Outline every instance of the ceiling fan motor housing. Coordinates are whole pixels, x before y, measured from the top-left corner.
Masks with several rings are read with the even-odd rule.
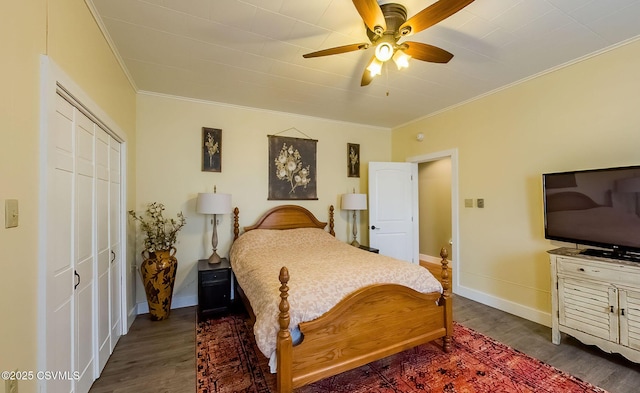
[[[389,41],[395,43],[400,36],[398,32],[399,27],[407,20],[407,10],[403,5],[395,3],[388,3],[380,5],[382,11],[385,19],[387,29],[380,35],[373,31],[367,28],[367,36],[374,45],[383,37],[386,37],[385,41]]]

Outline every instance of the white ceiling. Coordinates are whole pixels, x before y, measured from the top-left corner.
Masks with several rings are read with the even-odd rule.
[[[412,36],[410,40],[438,46],[454,54],[454,58],[447,64],[435,64],[412,60],[409,69],[397,71],[392,63],[367,87],[360,87],[360,79],[373,49],[317,58],[303,59],[302,54],[332,47],[368,41],[363,22],[350,0],[86,0],[101,25],[137,90],[391,128],[403,124],[626,41],[640,36],[640,0],[477,0],[453,16],[426,30]],[[409,18],[435,1],[431,0],[396,0],[406,6]]]

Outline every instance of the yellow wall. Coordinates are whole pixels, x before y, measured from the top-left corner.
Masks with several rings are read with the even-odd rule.
[[[548,259],[545,251],[558,245],[544,240],[542,201],[541,174],[547,172],[639,164],[638,146],[640,123],[638,104],[640,57],[640,40],[627,45],[503,90],[466,104],[394,129],[392,133],[392,159],[401,162],[408,157],[457,148],[459,155],[459,192],[460,254],[458,258],[460,291],[506,305],[515,304],[523,311],[545,316],[542,321],[547,323],[550,310],[550,280]],[[464,198],[485,198],[485,209],[464,208]],[[423,143],[415,143],[415,136],[420,131],[426,135]]]
[[[187,224],[178,235],[177,254],[179,265],[174,293],[174,306],[192,303],[197,296],[197,260],[207,257],[211,254],[211,225],[205,217],[195,212],[195,200],[198,192],[212,192],[215,184],[218,192],[232,194],[232,204],[240,208],[240,226],[247,226],[269,208],[286,201],[267,201],[268,171],[267,135],[275,134],[293,127],[317,141],[317,179],[318,201],[292,201],[306,207],[322,220],[327,220],[329,204],[335,205],[336,237],[346,241],[351,232],[351,222],[347,225],[347,212],[340,210],[339,195],[353,190],[366,192],[368,161],[390,161],[390,130],[273,112],[145,94],[138,94],[137,210],[142,213],[147,203],[156,201],[165,203],[167,216],[173,216],[181,210],[187,218]],[[222,172],[201,172],[201,147],[202,127],[222,128]],[[347,143],[359,143],[362,162],[360,178],[347,178]],[[228,256],[233,227],[231,215],[223,215],[218,228],[219,245],[218,254]],[[367,212],[362,212],[361,226],[358,231],[361,243],[368,244],[366,225]],[[291,130],[279,135],[301,138],[306,138],[303,134]],[[138,295],[138,302],[146,302],[141,289]]]
[[[0,47],[3,53],[0,69],[3,92],[0,96],[0,132],[2,138],[0,160],[0,249],[2,253],[2,273],[0,280],[0,370],[37,370],[37,362],[38,230],[39,165],[40,99],[40,54],[47,54],[110,115],[127,134],[127,139],[133,146],[135,141],[135,93],[119,67],[86,6],[83,0],[62,0],[58,1],[32,0],[14,2],[0,1]],[[4,203],[5,199],[19,199],[20,221],[18,228],[4,229]],[[20,392],[35,392],[37,385],[33,382],[20,382]],[[129,169],[134,170],[133,148],[129,157]],[[134,195],[132,190],[129,199]]]
[[[451,210],[451,158],[444,158],[435,161],[418,164],[419,204],[419,250],[420,254],[440,260],[440,251],[444,246],[451,257],[451,247],[449,243],[452,237]]]

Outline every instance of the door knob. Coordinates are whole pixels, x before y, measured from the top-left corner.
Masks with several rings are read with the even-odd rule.
[[[372,225],[371,228],[373,230],[379,229],[378,230],[381,228],[374,226],[376,225]]]

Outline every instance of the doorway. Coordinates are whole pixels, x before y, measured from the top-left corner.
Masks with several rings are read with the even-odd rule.
[[[459,237],[458,176],[458,155],[457,148],[418,156],[410,157],[405,161],[418,164],[419,231],[419,245],[420,259],[429,262],[439,264],[440,260],[439,254],[442,247],[447,248],[449,260],[454,273],[452,279],[452,288],[455,293],[458,289],[459,279]]]

